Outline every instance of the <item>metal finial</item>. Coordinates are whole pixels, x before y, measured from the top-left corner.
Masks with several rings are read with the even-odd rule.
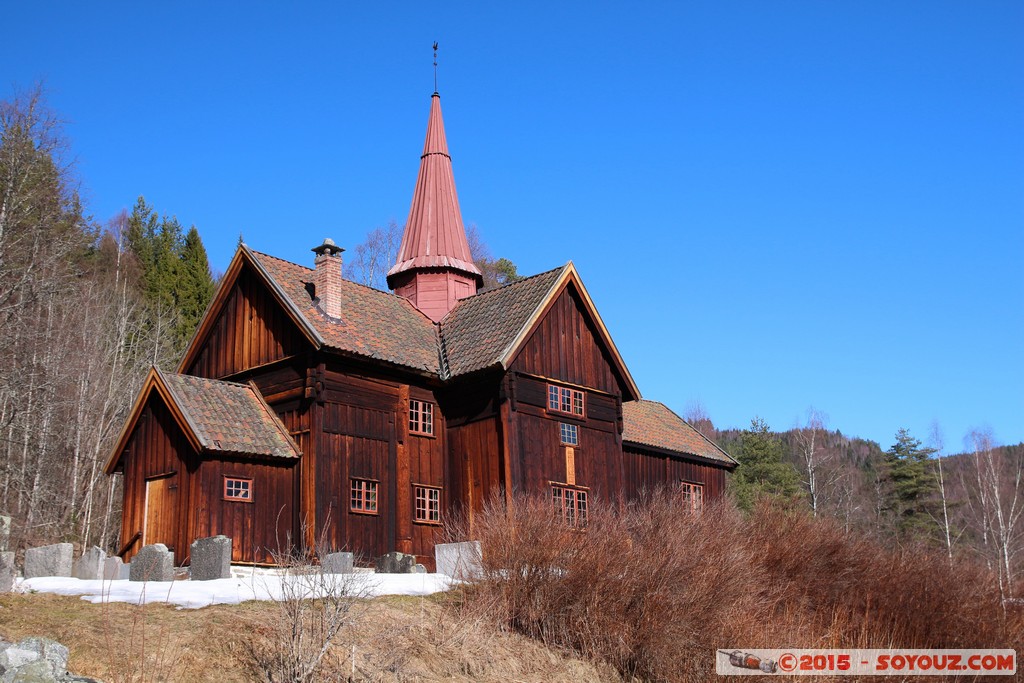
[[[434,92],[437,93],[437,56],[438,44],[436,40],[433,44],[433,56],[434,78]]]

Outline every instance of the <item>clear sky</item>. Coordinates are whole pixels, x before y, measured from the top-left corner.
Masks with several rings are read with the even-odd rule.
[[[142,195],[158,209],[200,229],[215,270],[225,270],[241,232],[251,247],[311,266],[311,248],[328,236],[351,248],[373,227],[407,218],[433,87],[430,44],[439,40],[439,87],[464,221],[476,224],[493,251],[533,274],[573,259],[645,397],[661,400],[680,413],[699,400],[719,427],[744,427],[757,414],[781,431],[802,421],[810,405],[830,415],[830,427],[890,445],[900,426],[924,439],[936,420],[953,452],[969,428],[988,425],[1003,444],[1024,439],[1024,2],[830,2],[751,2],[577,3],[269,3],[133,3],[21,2],[6,7],[0,51],[0,97],[43,79],[51,106],[64,117],[88,210],[103,222]]]

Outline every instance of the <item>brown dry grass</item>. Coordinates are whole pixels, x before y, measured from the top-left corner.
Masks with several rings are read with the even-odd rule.
[[[493,624],[615,668],[623,677],[662,681],[704,681],[714,679],[714,651],[719,648],[915,648],[1017,647],[1024,645],[1024,621],[1018,613],[1005,619],[991,574],[967,562],[950,567],[945,558],[924,548],[889,549],[867,538],[846,535],[836,524],[766,504],[746,518],[724,501],[696,516],[679,508],[672,497],[656,496],[622,514],[592,503],[587,532],[567,529],[552,513],[549,499],[518,500],[508,509],[495,505],[475,520],[474,535],[481,540],[485,578],[466,591],[466,611],[491,620]]]
[[[224,605],[188,610],[154,604],[138,607],[123,604],[93,605],[78,598],[41,594],[8,594],[0,596],[0,637],[10,640],[31,636],[50,637],[63,643],[71,649],[70,667],[76,674],[96,677],[111,683],[118,681],[253,681],[245,642],[264,637],[267,625],[279,615],[275,605],[264,602],[249,602],[234,606]],[[545,647],[522,636],[499,632],[477,620],[462,618],[457,596],[436,596],[427,598],[382,598],[370,601],[357,630],[331,650],[324,680],[389,681],[438,680],[468,681],[618,681],[615,673]],[[354,644],[355,676],[351,664]]]

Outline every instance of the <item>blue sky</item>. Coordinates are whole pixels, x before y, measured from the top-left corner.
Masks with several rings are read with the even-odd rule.
[[[508,257],[530,274],[574,260],[643,393],[681,412],[699,400],[719,427],[742,427],[759,414],[776,430],[793,427],[811,405],[829,414],[831,427],[890,445],[900,426],[924,439],[937,420],[949,451],[957,451],[966,430],[988,425],[1003,444],[1024,441],[1024,4],[1017,2],[809,2],[493,3],[18,3],[3,12],[8,29],[0,46],[0,96],[44,80],[52,107],[64,117],[85,201],[96,220],[105,221],[141,194],[158,209],[200,229],[215,270],[227,267],[240,231],[252,247],[310,265],[310,249],[327,236],[350,248],[375,226],[407,217],[433,87],[430,44],[439,40],[439,86],[464,220],[476,224],[495,255]]]

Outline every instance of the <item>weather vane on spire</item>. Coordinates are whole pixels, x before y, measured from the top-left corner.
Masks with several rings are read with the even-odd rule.
[[[433,56],[434,78],[434,92],[437,93],[437,56],[438,44],[436,40],[433,44]]]

